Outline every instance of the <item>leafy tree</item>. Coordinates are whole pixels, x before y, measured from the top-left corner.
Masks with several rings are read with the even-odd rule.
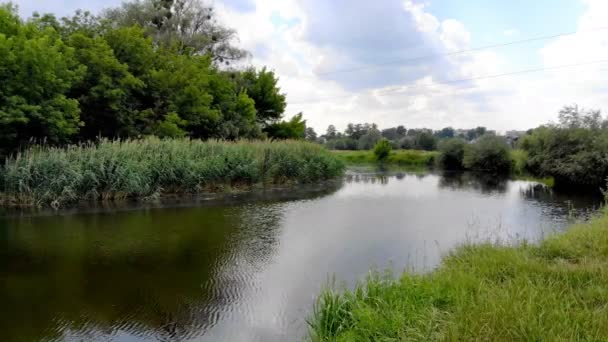
[[[437,146],[437,138],[431,133],[427,131],[423,131],[423,132],[419,134],[416,138],[415,144],[415,148],[428,151],[436,150]]]
[[[460,170],[464,168],[464,158],[466,143],[463,139],[459,138],[450,138],[441,141],[438,146],[438,149],[440,153],[438,161],[439,165],[444,169],[451,170]]]
[[[358,141],[355,140],[351,138],[345,137],[338,137],[336,138],[328,141],[326,146],[330,149],[335,150],[357,150],[358,146]]]
[[[81,124],[78,101],[67,97],[70,88],[82,79],[85,69],[79,65],[74,55],[74,49],[66,45],[61,39],[59,34],[50,26],[43,29],[32,23],[25,23],[19,18],[15,8],[9,5],[2,5],[0,9],[0,144],[6,149],[14,148],[32,139],[45,139],[51,143],[64,143],[77,133]]]
[[[508,173],[511,168],[511,161],[509,151],[510,151],[509,147],[503,138],[492,135],[484,135],[475,143],[467,146],[464,153],[463,165],[468,169],[474,170],[485,171],[496,173]]]
[[[305,131],[305,139],[312,142],[316,142],[317,138],[317,134],[314,129],[313,127],[307,127]]]
[[[586,110],[581,108],[577,105],[572,105],[570,106],[564,106],[558,113],[560,127],[573,129],[578,128],[584,128],[594,130],[600,129],[603,124],[601,113],[599,110]]]
[[[325,137],[329,140],[334,139],[337,137],[337,131],[335,126],[333,125],[329,125],[326,131]]]
[[[529,135],[523,137],[519,143],[519,147],[526,151],[529,155],[527,168],[536,175],[555,177],[556,185],[574,185],[587,186],[595,188],[605,185],[605,181],[608,176],[608,130],[594,130],[587,128],[570,128],[545,126],[537,128]]]
[[[306,120],[303,120],[301,112],[288,121],[283,121],[269,125],[263,130],[270,138],[282,140],[283,139],[305,139]]]
[[[367,123],[361,124],[355,124],[349,123],[345,131],[345,135],[355,140],[359,140],[362,136],[368,133],[368,131],[373,130],[371,129],[376,130],[378,129],[376,124],[371,124]]]
[[[389,155],[392,149],[392,146],[389,140],[385,138],[382,138],[382,139],[378,141],[374,148],[374,154],[379,161],[384,161]]]
[[[450,127],[446,127],[436,133],[436,136],[439,138],[443,139],[448,138],[452,138],[455,136],[455,132],[454,128]]]
[[[396,130],[397,136],[401,138],[401,137],[405,137],[407,133],[407,131],[405,127],[401,125],[399,125]]]
[[[366,133],[359,138],[357,146],[359,150],[369,150],[373,148],[376,144],[378,141],[382,139],[382,135],[380,131],[378,129],[372,128],[374,129],[369,129]]]
[[[253,67],[242,73],[239,80],[241,86],[254,101],[257,113],[257,119],[260,124],[266,125],[282,118],[284,114],[286,106],[286,96],[283,94],[278,86],[278,79],[273,72],[263,68],[257,72]]]
[[[200,0],[144,0],[124,3],[120,7],[105,11],[104,17],[118,26],[123,27],[139,26],[145,29],[147,33],[158,46],[174,49],[179,53],[186,54],[209,55],[214,62],[227,64],[245,57],[249,54],[233,45],[236,39],[236,31],[224,26],[217,21],[214,9],[206,5]]]
[[[129,71],[129,66],[119,61],[114,54],[114,51],[102,37],[90,37],[80,32],[76,32],[68,37],[68,45],[74,48],[76,58],[82,65],[86,66],[86,72],[83,78],[70,89],[69,96],[78,100],[82,112],[81,117],[84,124],[79,135],[84,139],[93,139],[98,136],[110,137],[134,135],[132,119],[136,110],[133,105],[133,99],[136,91],[141,91],[145,86],[143,81],[133,76]]]
[[[187,121],[180,118],[177,113],[170,113],[166,115],[164,120],[157,124],[154,131],[154,134],[161,138],[164,137],[174,138],[183,137],[187,134],[185,130],[181,128],[186,125]]]

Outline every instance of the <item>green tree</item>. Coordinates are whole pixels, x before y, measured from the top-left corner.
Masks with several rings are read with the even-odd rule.
[[[82,113],[81,118],[84,124],[80,132],[81,139],[93,139],[98,136],[108,137],[127,136],[135,134],[132,122],[137,109],[134,105],[133,99],[137,91],[142,91],[145,86],[143,81],[133,76],[129,71],[129,66],[119,61],[114,54],[114,50],[109,45],[104,38],[99,36],[92,38],[78,31],[69,36],[68,45],[74,48],[76,58],[82,65],[86,66],[86,75],[69,90],[70,97],[78,99]]]
[[[131,27],[136,25],[145,29],[147,34],[151,37],[158,46],[173,49],[181,54],[209,55],[214,62],[226,64],[246,57],[248,53],[234,45],[236,38],[236,31],[226,27],[217,21],[214,9],[200,0],[143,0],[123,3],[121,7],[108,10],[103,14],[105,18],[121,27]]]
[[[455,136],[455,132],[454,128],[450,127],[446,127],[441,130],[435,133],[438,138],[446,139],[444,138],[452,138]]]
[[[283,117],[287,105],[285,93],[284,95],[278,86],[278,80],[273,71],[268,71],[265,67],[258,71],[252,68],[243,72],[240,76],[238,81],[240,85],[255,102],[255,106],[257,112],[256,116],[259,123],[264,126],[279,120]]]
[[[536,129],[529,135],[524,136],[519,143],[519,147],[528,153],[528,159],[527,166],[530,171],[539,176],[554,176],[557,185],[576,185],[596,188],[605,186],[605,181],[608,176],[608,131],[604,129],[600,130],[594,130],[587,128],[572,128],[543,126]]]
[[[451,170],[460,170],[464,168],[464,158],[466,143],[463,139],[459,138],[449,138],[441,141],[438,146],[438,149],[440,153],[438,161],[439,165],[444,169]]]
[[[333,125],[329,125],[326,131],[325,137],[329,140],[333,139],[337,137],[337,130],[335,126]]]
[[[288,121],[283,121],[269,125],[264,130],[268,137],[272,139],[305,139],[306,120],[303,120],[303,114],[299,113],[292,118]]]
[[[430,132],[426,130],[418,134],[415,140],[415,147],[422,150],[431,151],[436,150],[437,146],[437,138]]]
[[[177,138],[186,136],[187,132],[181,128],[186,125],[187,125],[187,121],[180,118],[177,113],[170,113],[165,116],[165,119],[157,124],[154,130],[155,135],[162,138],[166,137],[171,138]]]
[[[378,141],[382,139],[382,133],[377,129],[369,129],[367,132],[358,139],[357,148],[360,150],[369,150],[373,148],[375,146]]]
[[[317,134],[313,127],[307,127],[305,131],[305,139],[312,142],[316,142],[317,138]]]
[[[491,172],[496,173],[508,173],[511,168],[510,149],[504,139],[500,137],[492,135],[483,135],[476,143],[468,145],[464,153],[463,165],[468,169]]]
[[[377,142],[374,148],[374,154],[377,160],[382,161],[386,160],[387,159],[392,149],[392,146],[389,140],[385,138],[383,138]]]
[[[80,66],[74,55],[74,49],[65,44],[58,33],[51,27],[47,27],[42,30],[34,23],[24,23],[18,16],[14,7],[4,4],[0,9],[0,144],[5,151],[10,150],[32,139],[43,140],[52,143],[64,143],[69,141],[78,131],[81,124],[78,100],[69,98],[67,94],[74,84],[81,80],[86,69]]]

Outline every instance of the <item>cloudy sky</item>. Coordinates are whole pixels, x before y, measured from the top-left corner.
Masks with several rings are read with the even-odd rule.
[[[608,0],[534,0],[534,7],[529,0],[474,0],[375,0],[214,0],[214,4],[223,22],[239,31],[239,44],[254,54],[247,63],[271,68],[279,75],[281,88],[288,96],[288,114],[303,112],[310,125],[323,132],[330,123],[342,129],[348,122],[374,122],[383,127],[394,126],[442,128],[446,126],[467,127],[482,125],[502,131],[510,129],[526,129],[555,119],[560,106],[575,103],[591,108],[608,109]],[[80,7],[95,12],[103,8],[120,4],[123,0],[44,0],[15,0],[23,16],[29,16],[34,10],[65,15]],[[577,33],[521,43],[509,43],[573,32]],[[493,48],[477,48],[503,44]]]

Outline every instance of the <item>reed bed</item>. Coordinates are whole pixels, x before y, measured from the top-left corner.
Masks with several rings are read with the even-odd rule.
[[[308,183],[332,178],[342,174],[344,167],[343,163],[322,147],[311,143],[293,141],[279,142],[252,141],[248,142],[203,141],[186,139],[164,140],[156,138],[148,138],[141,140],[112,141],[108,140],[60,148],[45,146],[34,147],[7,159],[0,173],[0,203],[5,206],[50,206],[57,207],[83,200],[119,200],[131,198],[149,198],[171,193],[197,193],[258,184]]]

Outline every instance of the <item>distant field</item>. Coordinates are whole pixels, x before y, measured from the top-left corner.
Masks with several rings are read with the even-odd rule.
[[[428,166],[433,164],[439,152],[431,151],[409,150],[396,150],[391,152],[384,164],[407,166]],[[344,162],[351,165],[360,164],[371,164],[378,163],[375,156],[372,151],[332,151],[332,153],[340,158]]]

